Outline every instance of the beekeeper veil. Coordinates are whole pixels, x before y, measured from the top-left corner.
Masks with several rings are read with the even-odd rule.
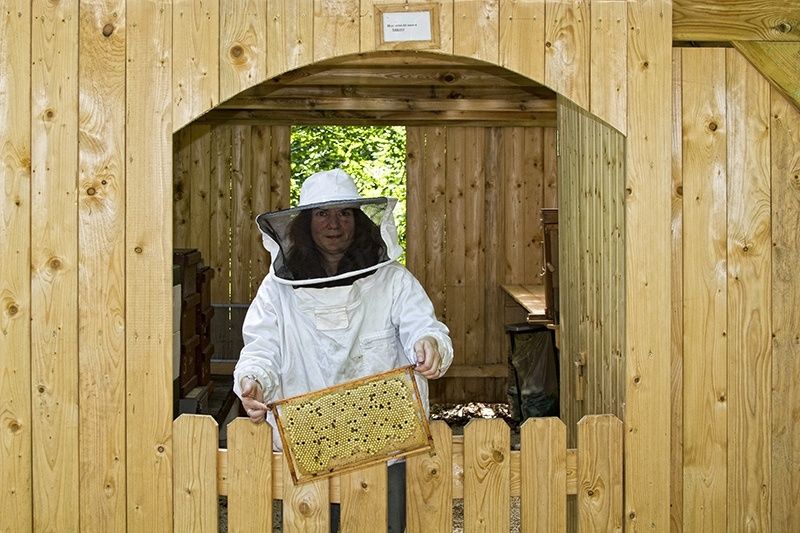
[[[326,286],[335,282],[347,283],[352,278],[365,275],[398,258],[401,254],[393,215],[396,199],[386,197],[362,198],[351,176],[339,168],[313,174],[303,182],[297,207],[258,215],[256,222],[263,235],[264,246],[272,257],[270,272],[278,282],[301,286],[320,284]],[[322,239],[341,239],[342,231],[351,231],[336,270],[326,271],[324,260],[327,242]],[[330,217],[332,221],[321,235],[318,223],[325,217]],[[338,228],[344,215],[346,226],[344,230]]]

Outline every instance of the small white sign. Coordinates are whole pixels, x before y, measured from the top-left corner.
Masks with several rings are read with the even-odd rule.
[[[384,42],[432,41],[431,18],[431,11],[417,11],[415,12],[383,12],[383,32]]]

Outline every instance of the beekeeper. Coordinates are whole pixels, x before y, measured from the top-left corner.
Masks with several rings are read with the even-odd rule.
[[[314,174],[303,183],[298,207],[259,215],[256,220],[263,237],[263,242],[272,259],[270,269],[248,311],[243,326],[244,345],[234,373],[234,388],[251,420],[261,422],[268,413],[267,403],[415,363],[417,381],[424,406],[428,409],[428,379],[441,378],[453,360],[453,350],[447,327],[436,319],[431,301],[413,275],[395,260],[400,254],[393,214],[395,198],[361,198],[352,178],[340,168]]]

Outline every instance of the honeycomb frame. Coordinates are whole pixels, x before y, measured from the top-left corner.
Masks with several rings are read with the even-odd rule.
[[[316,391],[276,401],[271,406],[283,444],[284,452],[294,484],[322,478],[392,459],[432,449],[433,443],[427,418],[420,396],[414,373],[414,366],[410,365]]]

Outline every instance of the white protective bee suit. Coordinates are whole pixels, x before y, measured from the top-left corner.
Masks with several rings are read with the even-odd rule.
[[[414,344],[425,335],[435,339],[442,359],[439,375],[443,375],[452,362],[453,350],[447,327],[436,319],[432,303],[415,277],[395,260],[401,254],[392,213],[397,200],[386,198],[362,199],[349,175],[337,169],[312,175],[303,184],[298,207],[258,216],[256,220],[263,237],[263,242],[272,259],[270,269],[248,311],[243,326],[244,345],[234,373],[234,392],[242,397],[241,381],[245,376],[255,378],[264,389],[264,402],[269,402],[329,387],[340,383],[416,363]],[[374,263],[332,276],[304,279],[286,265],[292,245],[289,227],[303,209],[353,207],[362,211],[380,228],[381,255]],[[428,411],[428,386],[425,377],[415,374],[423,402]],[[271,412],[267,419],[275,428]],[[275,431],[274,442],[279,443],[279,435]]]

